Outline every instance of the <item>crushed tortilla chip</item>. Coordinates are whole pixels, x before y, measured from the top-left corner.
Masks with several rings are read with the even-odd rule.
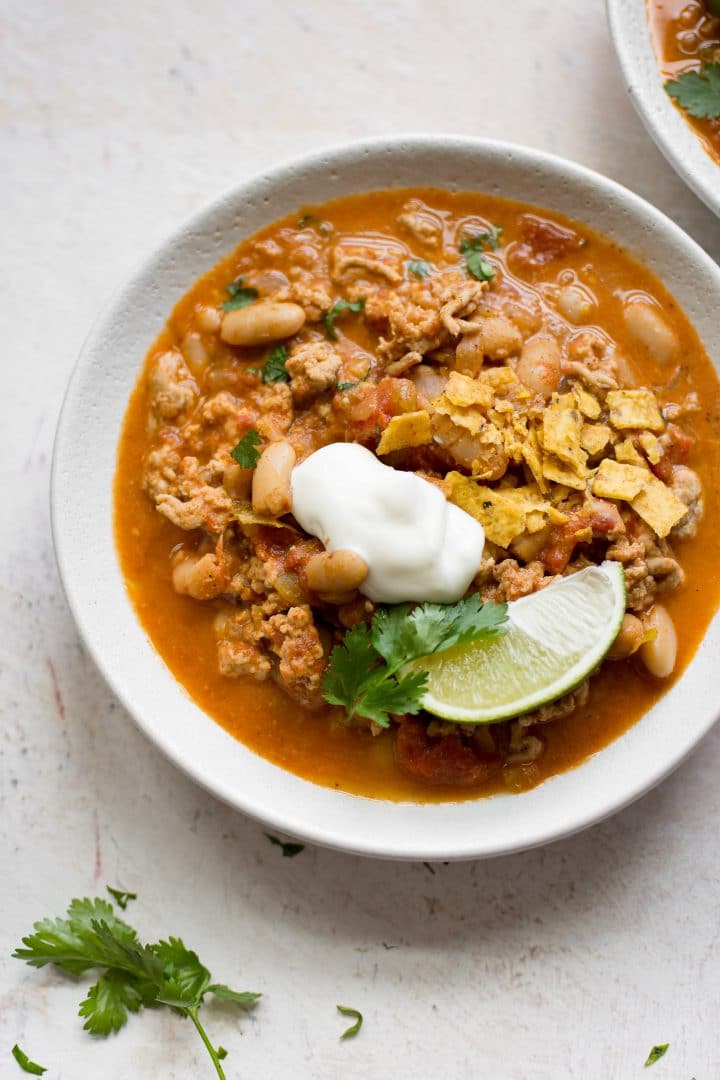
[[[631,505],[633,509],[653,530],[661,538],[666,537],[673,527],[683,519],[688,512],[688,508],[672,491],[669,487],[648,471],[646,481],[640,493],[632,500]]]
[[[647,469],[629,464],[622,464],[607,458],[602,461],[592,482],[592,492],[595,496],[631,501],[640,493],[651,475]]]
[[[612,436],[612,431],[607,425],[585,423],[581,429],[580,438],[580,443],[582,447],[591,457],[596,456],[602,452],[611,440]]]
[[[610,422],[617,430],[632,429],[647,429],[651,431],[663,431],[664,424],[655,395],[648,389],[636,389],[634,390],[618,390],[609,392],[607,396],[607,402],[610,412]]]
[[[647,430],[641,434],[638,440],[648,459],[651,464],[658,464],[663,455],[662,447],[656,436]]]
[[[478,377],[478,381],[485,384],[489,387],[496,393],[501,393],[519,381],[513,369],[507,366],[500,366],[496,367],[490,367],[481,371]]]
[[[583,475],[585,469],[587,457],[581,446],[580,438],[583,424],[582,416],[575,405],[574,395],[566,394],[544,410],[543,417],[542,440],[546,454],[551,454],[570,467],[579,476]]]
[[[522,456],[541,492],[543,493],[547,492],[549,486],[543,474],[542,459],[537,436],[534,430],[529,430],[525,439],[523,440],[521,450]]]
[[[293,525],[286,522],[269,516],[256,514],[253,510],[250,502],[237,502],[233,510],[232,518],[242,526],[267,526],[277,528],[286,529],[292,532],[299,533],[299,529]]]
[[[446,477],[451,483],[450,500],[476,518],[484,527],[488,540],[504,548],[525,531],[537,531],[549,521],[559,522],[567,520],[566,516],[541,498],[538,489],[533,485],[517,488],[493,489],[478,483],[456,472],[452,472]]]
[[[487,409],[492,403],[493,397],[492,388],[485,383],[465,375],[459,372],[453,371],[450,375],[442,396],[445,401],[454,406],[467,407],[475,404]]]
[[[630,438],[627,438],[616,444],[615,449],[615,457],[617,461],[625,464],[642,467],[646,467],[646,462]]]
[[[383,432],[376,451],[377,455],[384,455],[396,450],[429,444],[432,438],[431,421],[428,412],[424,410],[420,410],[391,417],[388,425]]]
[[[547,454],[543,456],[542,471],[545,478],[555,483],[562,484],[569,488],[581,491],[586,490],[587,479],[591,475],[590,471],[583,467],[582,471],[578,472],[570,465],[556,457]]]
[[[598,400],[591,394],[579,383],[575,383],[572,388],[573,394],[576,400],[578,409],[587,419],[592,420],[598,419],[601,413],[601,406]]]

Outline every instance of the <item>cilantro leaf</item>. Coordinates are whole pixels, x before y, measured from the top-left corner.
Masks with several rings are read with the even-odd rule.
[[[230,453],[234,460],[240,465],[245,468],[255,468],[260,457],[260,453],[257,448],[262,444],[262,439],[256,429],[250,429],[240,440]]]
[[[277,837],[268,833],[264,833],[265,836],[272,845],[280,847],[282,850],[283,857],[291,858],[296,856],[304,850],[305,845],[293,842],[283,842]]]
[[[265,364],[260,371],[262,383],[290,382],[290,377],[286,370],[285,366],[289,356],[288,350],[286,346],[281,344],[272,350]]]
[[[44,1074],[48,1069],[30,1060],[23,1050],[16,1043],[12,1049],[11,1053],[20,1067],[27,1073],[38,1076]]]
[[[365,373],[359,380],[352,382],[339,382],[336,386],[336,392],[343,392],[354,388],[365,382],[368,378],[372,370],[372,364],[370,364]]]
[[[228,1051],[222,1046],[218,1046],[216,1052],[217,1056],[220,1061],[224,1060],[228,1055]]]
[[[259,293],[257,289],[244,285],[244,277],[238,277],[235,281],[226,286],[226,289],[229,299],[221,305],[225,311],[231,311],[240,309],[250,305],[257,301],[259,297]]]
[[[389,726],[391,714],[415,714],[420,711],[424,692],[427,687],[427,674],[423,672],[415,672],[404,676],[387,676],[370,683],[367,688],[360,696],[355,706],[355,712],[373,721],[381,727]]]
[[[342,1005],[336,1005],[337,1010],[342,1016],[354,1018],[355,1022],[344,1031],[340,1037],[343,1040],[357,1035],[361,1028],[363,1023],[363,1015],[356,1009]]]
[[[118,905],[123,911],[126,910],[129,901],[137,899],[137,894],[135,893],[116,889],[107,885],[106,887],[107,892],[111,895]]]
[[[169,937],[167,941],[161,941],[150,947],[152,951],[161,963],[163,970],[163,981],[157,1000],[163,1003],[176,1007],[191,1007],[200,1004],[211,979],[210,972],[201,963],[196,953],[187,949],[180,938]]]
[[[110,969],[89,989],[87,996],[81,1003],[78,1011],[80,1016],[85,1018],[84,1029],[93,1035],[106,1036],[121,1029],[127,1021],[129,1012],[136,1013],[143,1004],[154,1004],[154,998],[146,999],[137,980],[122,971]]]
[[[429,263],[421,259],[411,259],[406,264],[408,272],[420,278],[425,278],[429,276],[431,272],[431,267]]]
[[[337,300],[334,304],[323,316],[323,320],[327,335],[330,340],[334,341],[338,340],[337,333],[335,329],[335,321],[340,314],[346,311],[350,311],[356,313],[362,312],[366,302],[365,297],[353,302],[342,299]]]
[[[392,668],[423,656],[446,650],[456,645],[492,638],[503,632],[503,625],[507,619],[507,604],[482,603],[476,594],[451,605],[427,603],[413,607],[409,604],[399,605],[382,610],[375,615],[372,626],[372,636],[374,647]]]
[[[237,992],[222,984],[212,984],[207,987],[207,991],[222,999],[236,1003],[246,1007],[252,1007],[262,997],[262,993],[252,992]]]
[[[663,1044],[655,1045],[651,1050],[643,1066],[646,1068],[654,1064],[662,1058],[666,1053],[670,1044]]]
[[[494,227],[490,230],[475,234],[467,234],[462,237],[459,246],[460,253],[464,255],[466,268],[473,277],[480,281],[491,281],[495,275],[495,268],[485,257],[483,253],[488,247],[496,250],[499,246],[502,229]]]
[[[701,71],[685,71],[676,78],[665,83],[666,92],[684,109],[693,117],[703,119],[713,119],[720,118],[720,61],[704,64]]]
[[[330,703],[343,706],[347,709],[349,718],[354,715],[356,703],[364,688],[370,674],[378,665],[380,659],[373,645],[371,631],[366,625],[360,624],[347,632],[341,645],[335,646],[331,653],[329,663],[323,678],[323,690],[325,699]]]

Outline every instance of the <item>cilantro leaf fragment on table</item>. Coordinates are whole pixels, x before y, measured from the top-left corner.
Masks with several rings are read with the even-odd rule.
[[[665,83],[665,88],[670,97],[693,117],[700,119],[720,119],[720,61],[703,64],[701,71],[686,71]]]
[[[382,608],[374,615],[371,625],[360,624],[347,632],[342,643],[332,650],[323,682],[324,697],[328,702],[345,707],[349,721],[356,715],[364,716],[382,727],[388,727],[391,714],[407,713],[413,715],[420,711],[427,682],[427,674],[421,670],[403,674],[401,669],[411,661],[463,644],[493,638],[505,632],[508,605],[491,602],[484,604],[474,595],[455,604],[401,604]]]
[[[425,278],[429,276],[431,272],[431,267],[429,263],[422,259],[410,259],[406,264],[408,272],[419,278]]]
[[[492,227],[491,229],[480,233],[466,234],[460,239],[459,250],[465,257],[465,265],[468,273],[478,281],[491,281],[495,276],[495,269],[491,262],[485,258],[484,252],[489,248],[496,251],[499,247],[502,231],[501,227]]]
[[[337,300],[333,305],[323,316],[323,321],[328,338],[333,341],[338,341],[337,331],[335,329],[335,321],[339,315],[346,311],[355,313],[359,313],[363,311],[366,303],[365,297],[355,301],[349,301],[342,299]]]
[[[12,1048],[11,1053],[18,1064],[26,1073],[38,1076],[43,1075],[48,1069],[32,1061],[16,1043]]]
[[[133,900],[137,899],[137,893],[117,889],[106,885],[106,890],[122,910],[126,910],[128,903]]]
[[[284,842],[277,837],[268,833],[263,834],[271,844],[281,848],[283,857],[291,858],[296,856],[304,850],[305,845],[294,842]]]
[[[265,364],[260,370],[261,379],[263,383],[290,382],[290,377],[285,366],[289,356],[288,350],[285,345],[280,345],[273,348]]]
[[[259,294],[258,290],[250,286],[245,286],[243,277],[239,277],[234,281],[225,287],[228,295],[229,299],[222,304],[222,308],[227,311],[239,310],[256,302],[259,298]]]
[[[354,1018],[355,1022],[351,1025],[341,1034],[340,1039],[343,1040],[356,1036],[360,1030],[363,1024],[363,1015],[356,1009],[342,1005],[336,1005],[337,1010],[342,1016]]]
[[[654,1064],[665,1056],[670,1044],[660,1044],[656,1045],[651,1049],[643,1066],[646,1068]]]
[[[256,429],[250,429],[230,452],[231,455],[236,462],[244,468],[255,468],[260,457],[260,453],[257,448],[262,444],[262,439]]]
[[[191,1020],[210,1056],[219,1080],[226,1080],[221,1064],[221,1056],[211,1042],[199,1018],[199,1011],[208,992],[247,1007],[255,1003],[260,994],[234,992],[221,983],[212,983],[210,971],[201,963],[196,953],[185,946],[181,939],[173,937],[148,945],[141,943],[135,930],[116,916],[112,904],[101,898],[71,900],[65,918],[39,920],[34,925],[34,932],[25,937],[13,956],[35,967],[51,964],[77,978],[91,969],[99,970],[99,976],[79,1006],[79,1015],[84,1018],[84,1029],[94,1036],[106,1036],[121,1029],[130,1015],[144,1008],[167,1006]]]

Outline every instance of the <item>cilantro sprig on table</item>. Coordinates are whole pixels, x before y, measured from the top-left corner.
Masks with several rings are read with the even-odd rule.
[[[491,281],[495,275],[495,268],[485,257],[484,252],[489,248],[496,251],[499,246],[503,228],[493,227],[489,230],[473,234],[466,234],[460,239],[459,250],[465,257],[465,263],[468,273],[478,281]]]
[[[12,1047],[11,1053],[17,1063],[23,1071],[29,1074],[37,1076],[42,1076],[48,1069],[31,1060],[25,1052],[16,1044]]]
[[[44,919],[34,924],[34,932],[23,938],[23,946],[12,955],[39,969],[49,964],[78,978],[92,969],[101,973],[79,1006],[79,1015],[85,1019],[84,1027],[91,1035],[106,1036],[121,1029],[127,1022],[129,1013],[137,1013],[141,1007],[150,1008],[165,1006],[191,1020],[208,1052],[219,1080],[227,1080],[221,1064],[226,1052],[212,1044],[200,1020],[199,1011],[207,993],[245,1007],[253,1006],[261,995],[253,992],[236,992],[223,984],[212,982],[212,976],[193,951],[187,949],[181,939],[173,937],[147,945],[141,943],[135,930],[116,916],[113,906],[102,898],[71,900],[66,918]]]
[[[701,71],[686,71],[665,83],[666,92],[692,117],[700,119],[720,119],[720,62],[703,63]]]
[[[403,668],[411,661],[470,642],[494,638],[505,632],[507,604],[483,603],[474,595],[453,604],[424,603],[419,605],[401,604],[382,609],[375,614],[370,625],[361,624],[348,631],[342,644],[333,648],[323,682],[323,693],[327,702],[345,707],[349,720],[358,715],[368,718],[381,727],[388,727],[391,714],[419,713],[427,683],[427,673],[422,671],[403,672]]]

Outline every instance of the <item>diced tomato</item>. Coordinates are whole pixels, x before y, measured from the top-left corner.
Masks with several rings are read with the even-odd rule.
[[[462,742],[459,732],[434,738],[429,736],[422,721],[414,717],[407,717],[399,725],[396,737],[396,758],[399,766],[416,779],[429,784],[442,784],[456,786],[467,786],[486,780],[498,766],[500,759],[491,755],[482,755]]]
[[[696,439],[677,425],[670,423],[667,428],[666,434],[667,438],[667,445],[663,456],[659,462],[651,467],[656,476],[667,483],[671,479],[673,466],[679,464],[685,464],[688,460]]]
[[[556,223],[534,215],[527,214],[522,216],[520,230],[521,240],[513,249],[512,257],[528,266],[541,267],[557,259],[562,258],[583,246],[587,242],[575,232]]]

